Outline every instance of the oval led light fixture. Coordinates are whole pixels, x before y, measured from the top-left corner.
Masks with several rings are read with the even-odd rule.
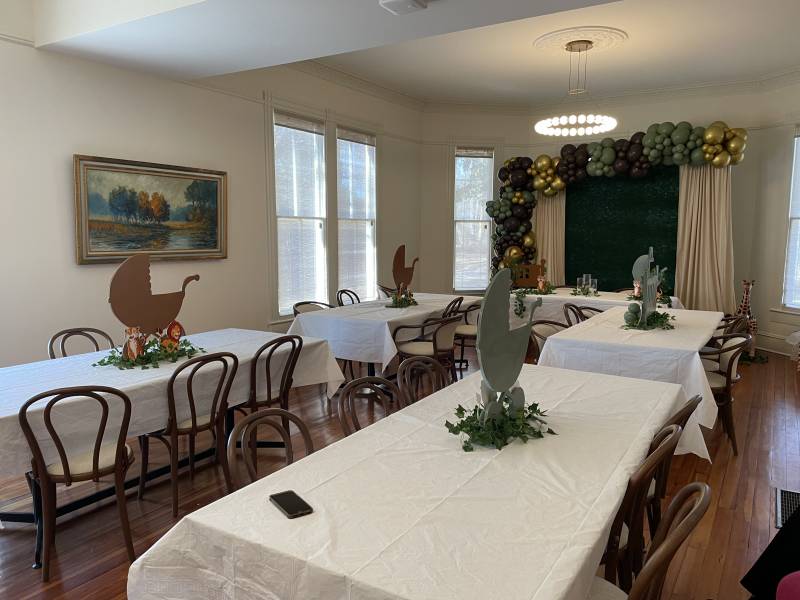
[[[575,137],[589,135],[595,135],[608,132],[614,130],[617,126],[617,121],[613,116],[598,114],[573,114],[552,117],[540,120],[534,126],[535,131],[541,135]],[[577,123],[585,126],[577,127],[564,127],[568,124],[573,125]]]

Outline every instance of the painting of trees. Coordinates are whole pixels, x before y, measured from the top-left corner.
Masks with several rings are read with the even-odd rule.
[[[150,213],[154,222],[161,223],[170,219],[170,206],[163,194],[154,191],[150,198]]]
[[[218,184],[215,180],[195,179],[187,188],[184,194],[186,201],[190,208],[187,214],[189,221],[201,222],[213,227],[216,227],[217,213],[217,202]]]

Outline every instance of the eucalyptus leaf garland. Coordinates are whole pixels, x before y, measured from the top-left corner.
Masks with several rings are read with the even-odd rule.
[[[123,356],[122,351],[118,348],[112,348],[107,356],[97,361],[91,366],[114,366],[122,370],[140,368],[144,370],[159,367],[161,362],[168,362],[175,363],[181,358],[190,358],[197,354],[206,351],[202,348],[196,347],[185,339],[180,340],[175,349],[170,351],[162,345],[160,339],[154,338],[147,342],[142,353],[134,361]]]

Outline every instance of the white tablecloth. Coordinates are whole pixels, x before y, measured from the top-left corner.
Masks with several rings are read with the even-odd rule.
[[[581,306],[587,306],[604,311],[614,306],[628,306],[632,301],[628,300],[629,293],[599,292],[600,296],[571,296],[571,289],[565,288],[557,288],[554,294],[542,295],[530,295],[525,297],[526,310],[538,298],[542,298],[542,305],[536,309],[534,318],[538,320],[552,320],[560,322],[565,322],[563,307],[565,303],[572,303]],[[680,309],[684,308],[679,298],[672,296],[671,300],[672,308]],[[512,294],[511,303],[512,325],[517,318],[514,314],[515,299]],[[527,311],[522,317],[527,320]]]
[[[107,350],[14,366],[0,369],[0,477],[11,476],[30,470],[30,451],[18,422],[18,410],[30,397],[50,389],[80,385],[103,385],[118,388],[131,398],[132,410],[129,432],[130,437],[158,430],[166,426],[168,418],[167,387],[170,376],[185,359],[176,363],[164,362],[156,369],[120,370],[113,366],[93,367],[93,363],[107,355]],[[239,368],[229,396],[229,404],[235,405],[246,401],[248,397],[251,359],[257,349],[280,334],[253,330],[225,329],[187,336],[189,340],[209,353],[225,351],[235,354],[239,361]],[[293,383],[295,387],[327,383],[329,396],[334,394],[344,378],[327,343],[321,339],[304,338],[304,345],[295,369]],[[94,400],[76,398],[68,408],[69,419],[58,417],[58,404],[52,418],[69,452],[82,452],[91,450],[97,431],[98,404]],[[217,380],[209,366],[196,376],[195,391],[199,411],[210,405],[211,385],[204,385],[204,381]],[[48,460],[57,460],[57,455],[40,421],[45,402],[41,401],[36,412],[29,412],[32,423]],[[190,416],[185,394],[178,393],[179,421]],[[118,422],[119,402],[111,401],[109,423]],[[286,352],[276,353],[273,359],[274,369],[283,368]],[[267,391],[263,366],[259,377],[260,395]],[[116,430],[109,428],[105,439],[110,440]],[[74,403],[82,403],[84,410],[76,410]]]
[[[681,386],[526,365],[519,380],[529,398],[549,410],[548,422],[559,434],[523,444],[518,440],[500,451],[483,448],[463,453],[459,440],[443,427],[458,404],[472,405],[480,382],[478,373],[185,517],[132,565],[127,581],[130,600],[202,599],[359,600],[584,600],[605,547],[609,530],[631,474],[645,457],[651,438],[686,399]],[[270,494],[293,489],[314,508],[313,515],[288,520],[267,500]]]
[[[544,346],[538,363],[543,365],[682,384],[688,397],[700,394],[704,398],[689,421],[677,449],[677,453],[693,453],[705,459],[711,460],[699,425],[712,429],[716,420],[717,408],[698,351],[713,336],[723,314],[718,312],[667,309],[663,310],[676,316],[673,330],[658,329],[647,331],[622,329],[625,307],[614,307],[598,315],[549,337]]]
[[[441,294],[414,293],[418,305],[401,309],[387,308],[388,298],[300,314],[294,320],[289,329],[289,333],[320,338],[328,341],[334,354],[338,358],[370,363],[379,363],[386,367],[397,354],[397,349],[392,336],[394,329],[401,325],[421,324],[427,318],[439,317],[447,304],[458,296]],[[400,334],[403,341],[415,338],[420,332],[416,330],[406,330]],[[465,295],[462,308],[481,301],[480,297]]]

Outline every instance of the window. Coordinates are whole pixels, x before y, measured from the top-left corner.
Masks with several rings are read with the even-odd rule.
[[[375,230],[376,202],[375,161],[375,137],[347,130],[337,129],[337,162],[338,272],[338,287],[354,290],[362,300],[377,298],[376,234]]]
[[[794,152],[793,171],[791,183],[789,219],[788,237],[784,277],[783,300],[783,306],[800,309],[800,137],[796,137],[794,143]]]
[[[275,158],[275,181],[278,248],[278,306],[280,315],[291,314],[293,303],[306,300],[328,301],[326,251],[326,198],[325,179],[324,126],[320,123],[276,112],[274,132]]]
[[[479,149],[457,148],[455,156],[454,215],[454,289],[458,291],[483,290],[488,285],[490,272],[491,221],[485,210],[486,202],[492,199],[494,162],[492,149]]]

